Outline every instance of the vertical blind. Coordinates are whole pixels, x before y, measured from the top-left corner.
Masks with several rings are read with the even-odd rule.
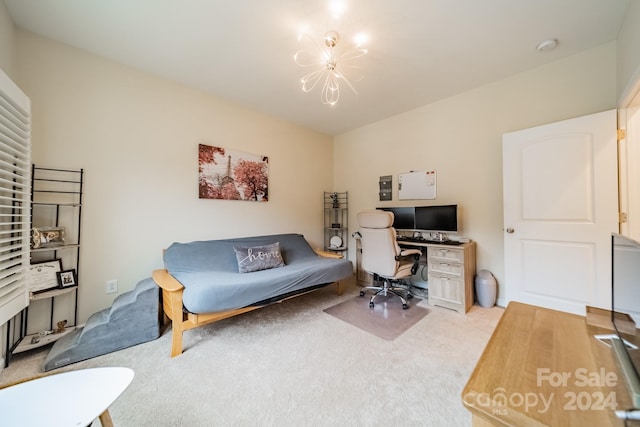
[[[9,78],[5,73],[0,70],[0,325],[5,323],[28,305],[27,270],[29,266],[30,232],[31,140],[31,127],[30,100]]]

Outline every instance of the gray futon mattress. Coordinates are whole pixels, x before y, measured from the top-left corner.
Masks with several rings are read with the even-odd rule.
[[[351,261],[344,259],[327,258],[317,255],[301,234],[280,234],[276,235],[218,240],[200,241],[185,243],[173,243],[165,252],[164,257],[165,269],[184,286],[183,305],[191,313],[208,313],[245,307],[256,303],[317,286],[345,279],[353,275],[353,267]],[[239,273],[234,247],[251,247],[268,245],[277,242],[279,243],[285,266],[247,273]]]

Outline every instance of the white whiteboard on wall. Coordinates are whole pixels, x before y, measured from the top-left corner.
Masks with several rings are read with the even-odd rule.
[[[436,170],[428,170],[426,171],[414,171],[399,174],[399,199],[436,199]]]

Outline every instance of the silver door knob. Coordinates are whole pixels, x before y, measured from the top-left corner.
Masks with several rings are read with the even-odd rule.
[[[505,229],[505,231],[510,234],[514,233],[515,230],[513,228],[509,227]]]

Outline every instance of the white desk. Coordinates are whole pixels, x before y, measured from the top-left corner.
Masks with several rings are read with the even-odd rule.
[[[475,242],[472,241],[460,244],[454,244],[427,242],[416,242],[399,240],[398,244],[402,247],[421,247],[427,250],[426,256],[428,267],[429,304],[448,308],[465,314],[474,303],[474,279],[476,272]]]
[[[471,241],[460,244],[437,243],[428,241],[420,241],[398,240],[399,246],[407,248],[422,248],[425,261],[428,266],[428,276],[429,304],[448,308],[465,314],[474,303],[474,279],[476,272],[475,242]],[[361,268],[361,250],[360,241],[356,239],[356,267],[358,284],[362,286],[371,286],[371,276]]]
[[[133,369],[119,367],[106,367],[73,371],[41,377],[0,390],[0,425],[8,427],[39,427],[43,426],[58,427],[82,427],[87,426],[99,417],[103,427],[114,425],[107,409],[128,386],[134,377]]]

